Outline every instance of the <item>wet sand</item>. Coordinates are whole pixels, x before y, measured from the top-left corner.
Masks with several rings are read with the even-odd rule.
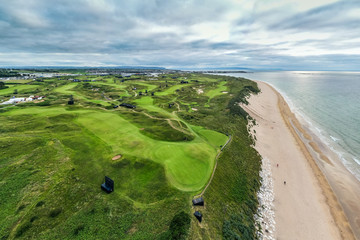
[[[360,223],[360,188],[359,182],[353,177],[327,148],[299,122],[289,108],[282,96],[270,86],[262,82],[258,82],[261,92],[260,94],[251,96],[249,100],[249,105],[242,107],[256,120],[257,125],[251,128],[256,131],[256,143],[255,147],[262,156],[270,161],[270,168],[273,185],[274,197],[275,229],[272,234],[265,234],[265,239],[275,238],[280,240],[307,239],[359,239]]]

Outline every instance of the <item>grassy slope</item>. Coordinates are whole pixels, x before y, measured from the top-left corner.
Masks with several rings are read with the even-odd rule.
[[[0,113],[0,144],[0,208],[0,238],[17,237],[43,239],[71,238],[88,239],[96,238],[119,239],[153,239],[158,236],[167,239],[168,227],[172,218],[181,210],[190,214],[190,198],[206,184],[214,164],[216,152],[227,141],[226,132],[234,136],[233,141],[221,156],[213,181],[205,194],[206,204],[204,223],[201,227],[192,219],[190,239],[221,238],[224,224],[235,233],[234,227],[238,221],[233,219],[256,206],[255,192],[258,180],[259,159],[255,151],[249,147],[251,140],[247,136],[246,121],[241,117],[223,112],[231,95],[220,93],[226,89],[232,89],[233,96],[246,85],[253,84],[248,81],[219,81],[217,77],[202,75],[187,75],[188,81],[198,80],[189,84],[178,84],[179,80],[169,78],[149,82],[134,80],[120,82],[109,76],[92,78],[103,82],[91,83],[101,87],[106,96],[115,96],[126,90],[133,94],[132,88],[135,84],[139,91],[159,89],[153,97],[147,96],[127,97],[125,101],[137,103],[137,112],[124,109],[116,110],[106,110],[102,107],[116,104],[116,100],[108,101],[95,92],[89,90],[76,83],[70,83],[65,79],[45,80],[44,86],[37,86],[48,96],[51,107],[43,107],[28,103],[6,109],[4,113]],[[105,174],[115,179],[115,192],[108,195],[98,190]],[[76,105],[69,107],[61,105],[67,101],[69,95],[75,95]],[[198,95],[192,87],[205,87],[205,94]],[[110,160],[116,154],[123,154],[120,160]],[[167,104],[175,102],[180,105],[169,109]],[[195,112],[189,110],[193,105],[200,109]],[[180,190],[197,191],[190,193]],[[226,210],[223,203],[226,199]]]
[[[63,94],[69,95],[73,95],[75,101],[79,99],[98,104],[106,106],[110,105],[105,101],[103,100],[98,100],[90,99],[78,92],[73,89],[78,86],[78,83],[69,83],[71,84],[64,85],[55,89],[54,92],[57,92]]]
[[[22,94],[23,90],[35,89],[36,87],[36,85],[5,85],[9,87],[10,88],[2,89],[0,91],[0,95],[8,95],[10,94],[11,96],[16,88],[20,94],[21,92]]]
[[[2,117],[8,124],[1,126],[2,134],[6,131],[7,138],[1,138],[1,186],[0,190],[1,202],[1,236],[19,237],[24,236],[38,239],[81,238],[98,238],[117,239],[121,238],[140,239],[149,238],[153,234],[157,235],[166,230],[166,224],[177,211],[184,208],[184,195],[170,186],[165,179],[164,169],[158,164],[138,157],[128,157],[119,162],[111,162],[108,158],[111,152],[110,148],[96,136],[74,123],[77,113],[68,113],[48,117],[44,116],[18,115]],[[110,195],[103,193],[99,187],[105,174],[116,177],[116,187],[117,191]],[[169,214],[160,221],[157,220],[170,200]],[[16,128],[11,122],[17,122]]]
[[[224,94],[223,92],[227,90],[227,87],[224,85],[226,85],[226,81],[223,81],[219,83],[217,88],[216,89],[208,90],[210,91],[206,92],[206,96],[207,96],[211,99],[222,94]]]
[[[247,236],[244,232],[249,231],[254,233],[254,222],[252,218],[257,206],[256,192],[259,187],[259,183],[260,157],[255,150],[249,146],[254,142],[249,136],[247,130],[247,122],[243,117],[224,110],[224,106],[228,101],[228,94],[223,94],[211,101],[209,107],[190,114],[183,114],[182,117],[196,124],[221,132],[231,134],[233,138],[219,158],[217,168],[212,182],[204,195],[206,207],[196,207],[192,209],[202,211],[203,217],[203,222],[200,226],[196,221],[192,221],[191,232],[190,239],[255,239],[254,235]],[[229,90],[229,94],[236,96],[240,89],[246,86],[256,86],[254,82],[245,81],[228,81],[227,85]]]
[[[206,182],[211,172],[213,166],[216,153],[215,149],[207,144],[202,138],[196,137],[192,142],[175,142],[157,141],[142,134],[138,127],[130,123],[117,114],[97,112],[78,117],[77,121],[105,142],[111,147],[114,155],[118,154],[135,156],[151,160],[155,162],[164,164],[168,178],[173,185],[182,190],[199,190]]]

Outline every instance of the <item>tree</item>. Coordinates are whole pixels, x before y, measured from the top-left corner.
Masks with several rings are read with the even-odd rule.
[[[18,90],[16,88],[13,93],[14,94],[18,94]]]
[[[4,82],[0,81],[0,89],[4,89],[9,87],[7,86],[6,86]]]
[[[171,239],[181,240],[182,239],[186,239],[187,234],[189,230],[191,220],[189,214],[188,214],[183,211],[181,211],[181,212],[175,215],[170,224],[169,230],[171,234]]]

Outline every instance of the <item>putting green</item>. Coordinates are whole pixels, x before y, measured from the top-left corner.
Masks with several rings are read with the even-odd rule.
[[[196,126],[191,126],[192,129],[199,135],[205,139],[214,147],[218,147],[218,148],[225,143],[228,139],[229,138],[225,135],[218,132],[206,129],[202,127]]]

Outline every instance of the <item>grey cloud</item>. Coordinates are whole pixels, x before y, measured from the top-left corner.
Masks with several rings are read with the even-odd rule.
[[[269,26],[268,25],[269,29],[280,29],[303,30],[315,30],[322,31],[330,29],[338,29],[345,28],[347,29],[356,27],[357,29],[360,27],[359,23],[360,17],[348,16],[348,12],[355,9],[360,9],[360,1],[341,1],[314,9],[312,9],[306,12],[296,14],[290,17],[282,19],[276,23]]]
[[[233,0],[171,0],[132,0],[123,1],[107,0],[101,1],[79,0],[14,0],[10,1],[0,0],[0,65],[29,65],[28,62],[37,65],[72,65],[155,65],[179,67],[208,66],[238,66],[272,68],[301,68],[301,66],[308,68],[321,67],[320,63],[323,62],[330,66],[340,66],[338,62],[347,62],[349,68],[360,68],[356,63],[359,59],[358,55],[329,55],[301,57],[283,56],[280,51],[301,46],[308,46],[321,49],[330,49],[336,48],[346,50],[359,47],[360,43],[354,42],[349,43],[344,40],[360,38],[359,19],[355,16],[346,14],[351,10],[360,8],[359,1],[341,1],[304,12],[290,11],[284,6],[261,12],[258,8],[261,1],[253,1],[253,7],[246,11],[240,9],[236,21],[228,20],[228,14],[236,5]],[[324,39],[315,39],[286,41],[280,38],[275,43],[253,43],[245,41],[247,37],[256,36],[261,29],[272,35],[308,32],[321,32],[330,33],[331,37]],[[194,37],[197,33],[191,32],[191,27],[197,24],[212,24],[225,21],[230,26],[228,39],[223,41],[215,41],[201,37]]]

